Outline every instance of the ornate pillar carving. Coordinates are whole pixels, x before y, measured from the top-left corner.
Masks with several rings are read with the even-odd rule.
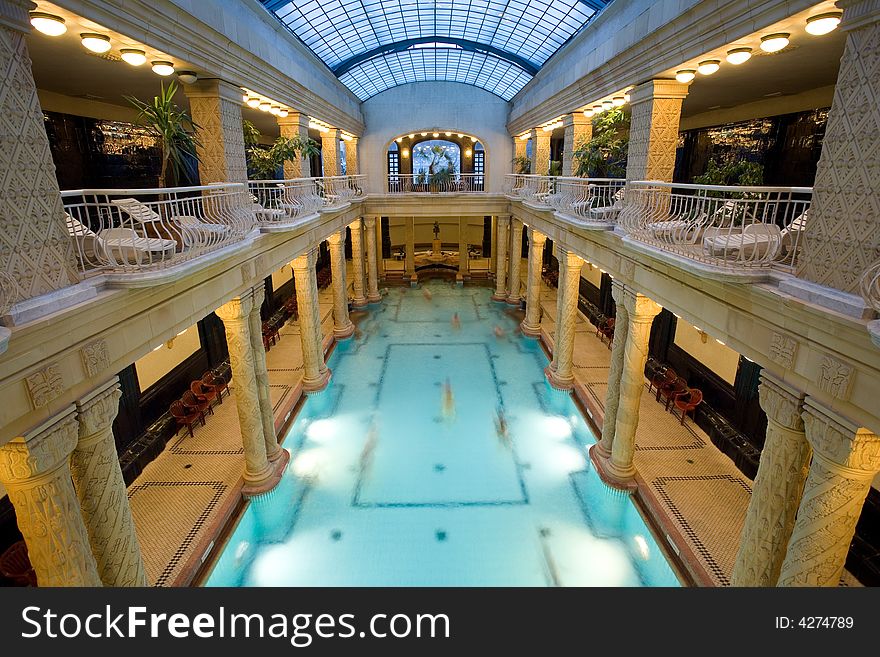
[[[344,228],[331,234],[327,240],[329,245],[331,265],[332,288],[334,303],[333,309],[334,329],[334,335],[337,340],[349,338],[354,332],[354,326],[349,317],[348,308],[348,298],[344,246],[346,232]]]
[[[363,218],[365,241],[365,247],[367,258],[367,292],[366,301],[370,303],[375,303],[381,301],[381,297],[378,287],[378,274],[376,241],[376,217],[371,216]]]
[[[0,250],[3,254],[0,269],[11,276],[18,284],[11,301],[15,303],[69,286],[78,281],[72,241],[65,226],[65,217],[45,128],[42,110],[37,96],[26,39],[31,30],[28,13],[35,5],[27,0],[3,0],[0,4],[0,57],[3,73],[0,85],[0,150],[4,154],[0,161],[0,238]]]
[[[545,371],[551,386],[557,389],[570,390],[574,384],[572,366],[580,273],[584,260],[560,244],[558,251],[565,263],[564,267],[560,266],[560,275],[558,286],[556,329],[554,338],[553,363]]]
[[[330,132],[322,133],[321,140],[322,144],[321,153],[323,172],[323,176],[336,176],[340,175],[339,161],[340,157],[339,140],[340,142],[340,131],[337,129],[330,129]]]
[[[794,524],[808,471],[812,451],[804,433],[804,425],[801,415],[805,395],[772,376],[766,370],[762,372],[759,391],[761,406],[766,413],[768,422],[765,441],[731,579],[731,586],[776,586]]]
[[[251,338],[249,315],[253,306],[253,296],[249,291],[219,307],[215,312],[224,324],[233,377],[233,385],[245,459],[243,478],[245,495],[254,495],[268,491],[273,485],[273,468],[268,462],[256,373],[255,352]]]
[[[617,417],[619,407],[621,378],[624,365],[624,357],[629,321],[628,311],[624,302],[624,285],[618,281],[612,281],[612,297],[615,302],[616,314],[611,359],[605,404],[601,439],[595,446],[596,454],[606,460],[610,458],[614,441]]]
[[[72,405],[62,416],[53,419],[24,436],[14,439],[0,448],[0,478],[16,511],[17,522],[27,545],[30,560],[36,572],[39,586],[100,586],[101,582],[71,477],[69,458],[77,443],[78,425]]]
[[[644,369],[648,353],[648,344],[652,320],[663,309],[652,300],[627,289],[624,295],[624,303],[628,316],[626,344],[623,359],[618,408],[610,460],[607,462],[606,473],[614,481],[624,486],[630,484],[635,474],[633,463],[636,430],[638,426],[641,394],[644,388]]]
[[[515,158],[523,158],[528,156],[527,150],[528,140],[526,139],[519,139],[519,137],[513,137],[514,144],[514,148]]]
[[[112,427],[118,408],[121,393],[118,378],[114,377],[111,381],[76,403],[78,426],[78,441],[71,457],[70,466],[73,481],[80,503],[83,518],[101,581],[106,586],[147,586],[146,575],[116,448]]]
[[[858,295],[861,275],[874,263],[880,250],[880,224],[877,220],[877,210],[880,205],[880,177],[878,173],[877,154],[880,150],[880,74],[880,4],[875,0],[839,0],[837,6],[844,10],[840,29],[846,33],[846,40],[817,169],[807,224],[801,238],[801,251],[797,263],[797,277]]]
[[[549,172],[550,152],[550,143],[552,132],[547,132],[540,128],[535,128],[531,130],[532,151],[531,166],[530,173],[536,175],[547,176]]]
[[[556,317],[553,335],[554,339],[554,344],[551,356],[551,361],[545,370],[545,373],[549,379],[551,373],[556,371],[559,352],[557,347],[560,337],[560,322],[564,314],[564,300],[563,296],[564,282],[566,278],[567,259],[566,255],[567,251],[565,247],[557,241],[554,245],[558,266],[557,288],[556,301]]]
[[[279,126],[280,136],[288,138],[299,137],[303,139],[309,139],[308,128],[308,117],[303,114],[295,112],[290,112],[287,117],[277,117],[277,122]],[[294,161],[284,161],[284,175],[285,179],[299,178],[306,178],[311,177],[311,168],[309,158],[298,158]]]
[[[508,230],[511,220],[509,216],[498,216],[496,219],[496,227],[497,225],[495,247],[496,251],[496,272],[495,281],[496,287],[492,299],[498,301],[506,301],[507,295],[506,273],[507,269],[507,249],[509,241],[508,236]]]
[[[827,409],[807,396],[803,414],[806,437],[813,449],[813,456],[796,519],[778,581],[778,586],[837,586],[839,582],[858,519],[873,479],[880,469],[880,437]]]
[[[628,180],[652,180],[671,181],[673,176],[682,102],[688,92],[688,85],[673,80],[657,79],[639,85],[630,91],[632,112],[626,176]]]
[[[592,136],[592,122],[584,116],[582,112],[565,115],[563,118],[564,136],[562,166],[562,176],[573,176],[579,164],[572,153],[583,143],[590,140]]]
[[[265,349],[262,338],[262,322],[260,310],[265,297],[265,286],[261,283],[251,290],[253,302],[248,317],[251,346],[254,356],[254,364],[255,378],[267,458],[271,462],[277,461],[282,455],[283,451],[278,442],[274,420],[274,413],[271,401]]]
[[[541,278],[543,259],[543,250],[547,239],[545,235],[532,228],[529,231],[529,247],[526,314],[521,324],[521,329],[524,335],[537,337],[540,333],[541,310],[540,301]]]
[[[225,182],[240,183],[247,183],[247,170],[241,111],[241,88],[218,79],[202,79],[192,84],[182,86],[190,103],[191,115],[195,123],[200,126],[199,137],[201,145],[197,149],[199,157],[199,176],[202,184]]]
[[[359,162],[358,143],[359,141],[357,137],[353,137],[345,142],[346,156],[346,175],[359,175]]]
[[[304,369],[302,385],[305,392],[315,392],[325,388],[330,378],[330,369],[325,365],[322,342],[322,335],[315,268],[317,257],[317,248],[313,247],[291,263],[294,273],[299,313]]]
[[[514,218],[511,218],[510,229],[510,240],[508,282],[508,292],[507,303],[513,305],[519,305],[521,300],[521,285],[520,272],[522,245],[522,239],[523,223]]]
[[[468,222],[467,217],[459,217],[459,266],[457,274],[457,281],[462,282],[469,277],[469,258],[467,236],[467,230]]]
[[[364,255],[362,235],[362,223],[361,218],[356,218],[349,226],[351,234],[352,254],[352,271],[353,292],[354,296],[352,301],[355,306],[361,307],[367,305],[368,301],[365,293],[364,274]]]

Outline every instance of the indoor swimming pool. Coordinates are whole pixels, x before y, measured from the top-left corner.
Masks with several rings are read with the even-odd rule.
[[[326,390],[308,397],[283,439],[291,464],[275,491],[249,503],[204,583],[209,586],[678,586],[678,581],[633,503],[624,495],[607,490],[593,470],[586,450],[596,439],[569,395],[550,389],[542,372],[548,361],[537,340],[522,337],[508,305],[490,300],[491,289],[434,281],[418,289],[394,288],[360,320],[357,337],[338,344],[328,362],[334,376]]]

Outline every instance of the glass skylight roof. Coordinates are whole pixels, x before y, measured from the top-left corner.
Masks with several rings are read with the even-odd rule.
[[[477,0],[262,0],[264,5],[324,61],[359,98],[365,99],[390,87],[420,80],[449,80],[480,86],[508,100],[528,82],[541,65],[611,0],[515,0],[511,1]]]

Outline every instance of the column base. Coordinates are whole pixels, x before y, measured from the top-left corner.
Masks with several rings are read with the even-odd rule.
[[[557,371],[548,365],[544,370],[545,375],[550,385],[555,389],[565,391],[570,391],[574,386],[574,377],[571,375],[564,377],[560,376]]]
[[[318,392],[326,388],[331,377],[331,370],[327,367],[326,370],[320,374],[317,378],[311,379],[304,377],[302,381],[302,388],[304,393],[309,393]]]
[[[637,490],[637,484],[635,480],[635,469],[633,468],[631,473],[622,473],[615,467],[609,458],[602,455],[604,451],[597,449],[598,445],[593,445],[589,450],[590,458],[601,480],[608,486],[615,489],[632,493]]]
[[[509,296],[506,299],[506,303],[510,305],[519,306],[521,303],[521,297],[517,297]]]
[[[496,292],[491,296],[491,300],[501,302],[506,302],[507,298],[507,296],[505,292]]]
[[[360,297],[358,298],[354,298],[352,301],[352,305],[355,307],[363,307],[367,305],[368,301],[366,297]]]
[[[522,334],[528,337],[533,337],[537,338],[541,334],[541,329],[540,324],[533,325],[526,322],[526,320],[523,320],[520,325],[520,327]]]
[[[341,340],[349,338],[353,335],[355,331],[355,326],[350,320],[348,324],[349,325],[338,328],[334,326],[333,333],[334,337],[338,340]]]
[[[271,455],[267,453],[267,457],[270,464],[274,464],[281,458],[285,451],[279,444],[275,452]],[[277,441],[277,435],[276,438]]]
[[[278,457],[272,463],[272,469],[270,475],[265,479],[260,482],[245,482],[242,491],[242,495],[249,498],[264,494],[272,490],[279,482],[288,464],[290,457],[289,452],[282,448]]]
[[[413,289],[417,286],[418,282],[418,275],[414,273],[409,275],[410,285]]]
[[[382,295],[377,292],[374,294],[372,293],[367,296],[367,302],[370,304],[379,303],[382,299]]]

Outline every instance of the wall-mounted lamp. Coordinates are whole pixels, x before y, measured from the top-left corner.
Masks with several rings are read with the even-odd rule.
[[[402,157],[406,158],[410,155],[409,149],[404,148],[401,152]]]
[[[472,150],[470,149],[466,149],[465,154],[466,157],[471,157],[472,155]]]

